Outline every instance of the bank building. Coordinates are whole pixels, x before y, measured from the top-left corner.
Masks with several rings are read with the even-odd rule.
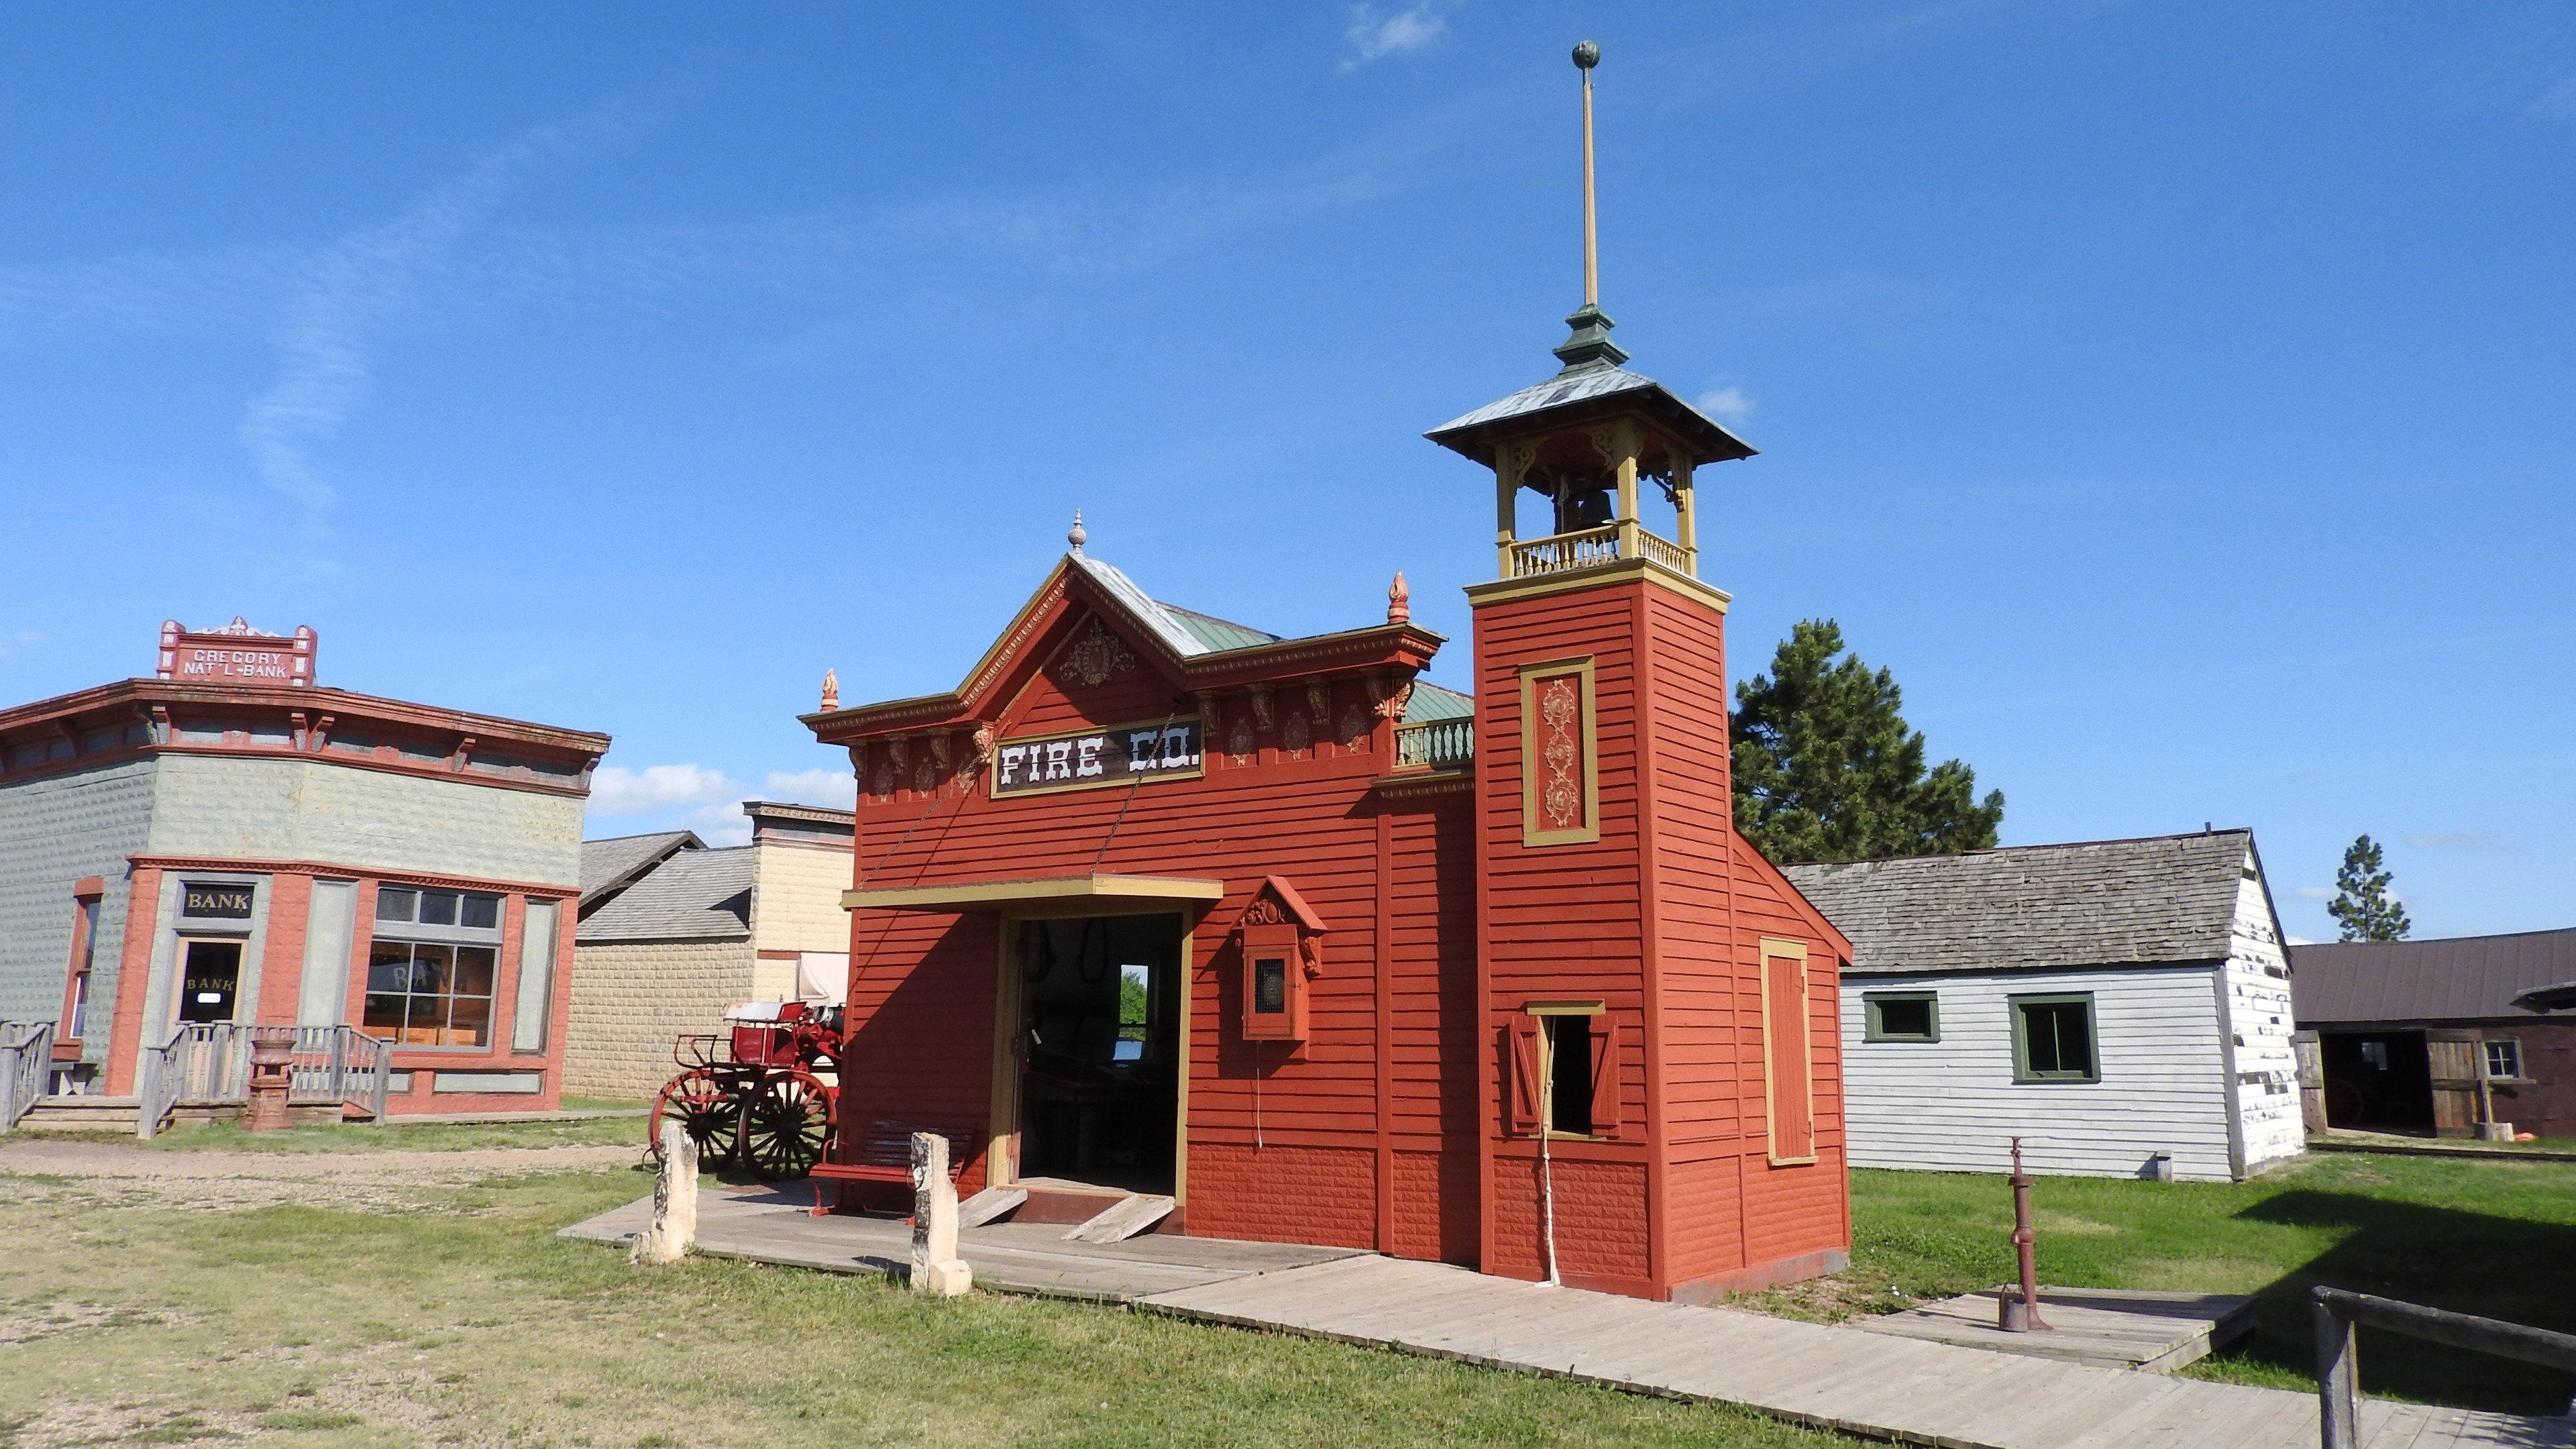
[[[303,1121],[550,1108],[558,1105],[583,807],[608,736],[351,692],[319,683],[314,630],[273,635],[238,618],[219,628],[161,627],[151,673],[0,711],[0,1030],[46,1039],[42,1081],[9,1084],[59,1122],[131,1129],[194,1113],[227,1117],[242,1102],[254,1042],[263,1038],[292,1050],[292,1102]]]

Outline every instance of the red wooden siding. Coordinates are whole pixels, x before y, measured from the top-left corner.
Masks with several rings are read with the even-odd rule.
[[[1303,682],[1274,690],[1266,729],[1241,690],[1219,696],[1203,777],[994,800],[977,784],[860,795],[854,872],[872,888],[1092,873],[1222,878],[1229,895],[1192,925],[1184,1223],[1195,1234],[1377,1247],[1411,1256],[1474,1259],[1472,1019],[1471,873],[1465,793],[1386,798],[1371,789],[1392,767],[1392,733],[1356,681],[1335,681],[1323,699],[1330,729],[1318,729]],[[853,1124],[881,1115],[960,1113],[988,1133],[999,940],[992,915],[952,918],[854,912],[850,1012]],[[1325,923],[1321,975],[1307,983],[1309,1034],[1303,1042],[1243,1040],[1236,920],[1267,876],[1287,879]],[[1062,667],[1011,668],[1009,692],[996,708],[1002,738],[1159,717],[1178,702],[1195,714],[1201,706],[1133,640],[1134,664],[1095,687],[1066,683]],[[1055,659],[1090,617],[1071,605],[1041,631],[1032,651]],[[1282,727],[1288,710],[1304,711],[1309,745],[1284,749]],[[1226,750],[1240,720],[1255,736],[1240,758]]]

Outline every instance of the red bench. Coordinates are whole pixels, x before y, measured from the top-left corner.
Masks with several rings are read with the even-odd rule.
[[[911,1183],[911,1138],[915,1132],[929,1131],[946,1139],[949,1145],[948,1171],[952,1179],[961,1174],[980,1143],[980,1130],[911,1122],[892,1118],[875,1118],[854,1162],[819,1162],[811,1170],[812,1177],[837,1182],[883,1183],[908,1187]]]

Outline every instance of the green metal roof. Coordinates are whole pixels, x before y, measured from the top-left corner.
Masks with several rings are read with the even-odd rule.
[[[1472,718],[1474,711],[1473,696],[1417,680],[1413,691],[1408,700],[1403,722],[1408,724],[1439,720]]]
[[[1167,618],[1197,641],[1207,652],[1217,652],[1279,642],[1280,636],[1161,601],[1153,601]]]

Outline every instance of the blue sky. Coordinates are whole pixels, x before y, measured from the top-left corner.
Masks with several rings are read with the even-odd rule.
[[[2576,14],[2556,4],[2441,5],[1513,5],[932,7],[14,5],[0,11],[0,534],[0,699],[26,700],[146,670],[160,619],[319,628],[325,683],[614,733],[593,833],[693,823],[721,835],[743,795],[831,799],[843,764],[795,725],[828,665],[854,701],[950,686],[1049,566],[1078,505],[1101,555],[1171,600],[1289,633],[1368,622],[1401,567],[1423,620],[1460,641],[1431,677],[1464,679],[1465,585],[1490,575],[1490,485],[1418,433],[1544,374],[1578,290],[1572,40],[1599,40],[1604,302],[1641,369],[1720,414],[1764,452],[1704,475],[1704,574],[1728,590],[1739,678],[1802,616],[1837,617],[1861,656],[1896,670],[1914,723],[2006,794],[2012,844],[2252,825],[2293,933],[2330,937],[2319,894],[2357,831],[2381,837],[2421,935],[2576,925],[2576,637],[2568,460],[2576,454]]]

